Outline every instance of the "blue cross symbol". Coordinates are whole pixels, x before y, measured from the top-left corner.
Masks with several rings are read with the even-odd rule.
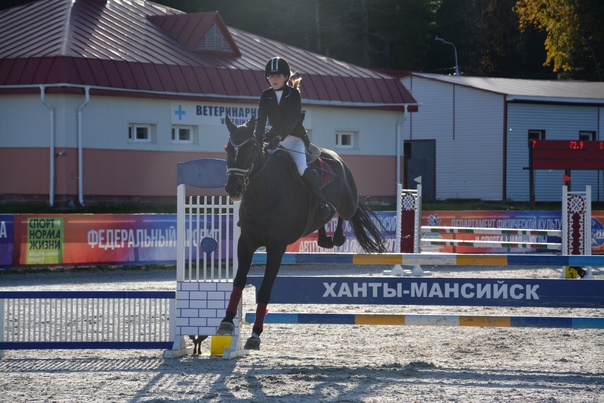
[[[186,110],[185,112],[182,108],[182,105],[179,105],[177,110],[174,111],[175,114],[178,115],[180,121],[182,120],[182,116],[186,114]]]

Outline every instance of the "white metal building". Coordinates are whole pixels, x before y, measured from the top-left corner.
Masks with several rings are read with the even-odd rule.
[[[413,73],[401,79],[421,106],[420,111],[410,116],[404,130],[407,183],[411,184],[414,177],[422,176],[425,200],[468,199],[529,201],[529,156],[529,139],[568,140],[604,140],[604,83],[593,82],[549,81],[438,75],[419,73]],[[561,201],[563,170],[535,171],[535,201]],[[572,170],[571,189],[584,190],[586,185],[592,185],[592,201],[604,201],[604,172]]]

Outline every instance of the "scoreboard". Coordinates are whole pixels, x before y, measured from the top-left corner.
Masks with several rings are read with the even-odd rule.
[[[563,140],[530,140],[529,144],[531,169],[559,169],[570,170],[574,169],[587,170],[604,170],[604,141]]]

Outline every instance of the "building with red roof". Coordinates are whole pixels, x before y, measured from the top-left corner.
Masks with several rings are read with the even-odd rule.
[[[333,149],[342,155],[356,176],[361,194],[376,197],[394,197],[400,174],[400,136],[406,113],[416,111],[418,104],[398,79],[284,44],[227,26],[217,12],[187,14],[178,10],[141,0],[40,0],[0,12],[0,172],[0,193],[5,200],[49,200],[50,205],[77,200],[81,204],[92,202],[172,199],[176,193],[176,163],[198,158],[222,158],[227,136],[224,120],[227,115],[240,124],[255,115],[259,95],[267,85],[263,73],[265,62],[274,55],[284,57],[302,78],[302,95],[306,116],[305,125],[313,142],[319,146]],[[223,189],[207,190],[208,194],[223,194]]]

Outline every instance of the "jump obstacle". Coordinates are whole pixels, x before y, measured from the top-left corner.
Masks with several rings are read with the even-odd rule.
[[[223,187],[226,168],[224,160],[196,160],[178,165],[177,212],[177,268],[176,291],[140,292],[79,292],[9,293],[0,291],[0,357],[3,349],[36,348],[165,348],[164,357],[172,357],[192,353],[192,348],[187,341],[189,335],[214,335],[227,305],[237,264],[236,253],[232,253],[238,237],[238,228],[229,217],[238,216],[238,205],[225,198],[185,197],[185,187]],[[276,283],[271,303],[416,305],[527,306],[545,307],[604,308],[604,282],[600,280],[440,279],[385,277],[363,279],[359,277],[319,277],[301,278],[279,277]],[[303,264],[418,265],[511,266],[515,265],[554,266],[578,265],[604,267],[604,256],[570,255],[484,254],[398,253],[373,255],[361,254],[299,254],[285,254],[282,262]],[[424,315],[389,315],[269,313],[265,323],[297,323],[401,325],[506,326],[589,328],[601,329],[603,318]],[[226,359],[245,355],[239,335],[243,320],[236,320],[235,334],[222,355]],[[244,314],[240,305],[238,318],[253,320],[253,314]],[[397,229],[397,236],[402,246],[407,237]],[[256,253],[254,263],[262,263],[263,255]],[[80,323],[64,329],[77,318],[81,318]],[[141,323],[142,328],[129,327],[129,323]],[[292,294],[307,280],[304,290]],[[419,233],[419,227],[414,219],[413,231]],[[157,322],[148,322],[152,317],[163,318]],[[258,284],[259,279],[250,278],[250,284]]]
[[[465,246],[475,248],[499,248],[519,250],[526,249],[538,251],[560,251],[562,255],[591,255],[591,187],[587,186],[585,191],[569,192],[567,186],[562,186],[562,212],[561,229],[557,230],[553,229],[546,230],[526,228],[492,228],[421,225],[421,183],[419,183],[416,190],[404,190],[399,184],[398,191],[401,196],[397,207],[400,211],[401,220],[401,247],[399,251],[420,253],[420,245],[451,246]],[[392,270],[393,274],[401,274],[424,275],[420,265],[416,265],[412,271],[403,271],[400,265],[396,265]],[[486,235],[496,235],[503,238],[518,237],[524,238],[528,237],[529,241],[496,240],[480,240]],[[561,238],[559,243],[549,242],[538,242],[539,238],[547,240],[549,236]],[[442,234],[453,234],[464,239],[443,238]],[[586,277],[591,278],[591,267],[587,268]],[[467,239],[468,235],[475,239]]]
[[[174,335],[170,326],[170,319],[175,311],[175,291],[0,291],[0,358],[3,350],[46,349],[163,349],[171,348]]]
[[[421,184],[418,184],[418,189],[414,194],[407,190],[402,190],[405,202],[401,204],[402,215],[411,213],[413,220],[406,220],[407,224],[413,222],[413,230],[406,229],[406,235],[413,239],[413,250],[409,247],[400,251],[419,253],[420,244],[444,246],[468,246],[476,248],[490,247],[495,248],[510,248],[560,251],[564,255],[591,255],[591,187],[587,186],[585,191],[569,192],[567,186],[562,186],[562,228],[558,230],[546,230],[526,228],[491,228],[440,226],[424,226],[420,225],[421,217]],[[541,237],[561,237],[561,243],[527,241],[505,241],[454,239],[449,239],[425,237],[424,234],[468,234],[499,235],[507,237],[514,235],[528,236],[532,238]],[[403,223],[402,228],[406,228]]]
[[[319,313],[269,313],[265,317],[265,324],[320,324],[339,325],[426,326],[469,327],[515,327],[586,329],[604,329],[604,318],[576,317],[548,317],[526,316],[479,316],[428,314],[406,314],[402,315],[392,314],[359,314]],[[254,323],[256,313],[246,313],[245,320],[249,323]]]
[[[604,282],[593,280],[570,281],[535,279],[438,279],[387,277],[380,278],[342,277],[277,277],[271,298],[271,304],[305,304],[414,305],[552,307],[593,308],[604,308]],[[311,253],[285,253],[282,264],[313,264],[402,265],[406,266],[425,265],[506,266],[522,265],[545,266],[585,265],[604,266],[604,256],[501,254],[478,254],[474,255],[426,253],[355,254],[333,253],[316,254]],[[305,323],[441,325],[508,326],[591,328],[604,328],[604,318],[560,317],[500,317],[437,315],[364,315],[340,313],[326,314],[273,313],[268,312],[265,323]],[[239,338],[242,322],[236,323],[236,332],[229,347],[224,351],[223,358],[233,358],[247,353],[241,346]],[[206,324],[217,329],[230,295],[230,288],[224,292],[224,304],[217,309],[216,316],[208,315]],[[406,211],[400,204],[413,205],[418,198],[418,191],[401,192],[399,186],[399,192],[402,196],[397,213],[398,222],[403,219],[399,212]],[[205,284],[205,280],[201,278],[187,281],[179,287],[196,288],[195,283]],[[256,252],[253,263],[262,265],[266,260],[266,254]],[[238,317],[250,322],[255,318],[253,313],[243,314],[241,305]],[[414,210],[412,231],[419,233],[419,221]],[[186,320],[177,316],[178,320],[188,325],[199,319],[194,315]],[[407,237],[397,227],[397,237],[402,245]],[[248,283],[258,286],[262,278],[250,277]],[[176,305],[188,307],[185,294]],[[183,337],[190,328],[179,333]],[[194,260],[187,265],[195,265]]]

